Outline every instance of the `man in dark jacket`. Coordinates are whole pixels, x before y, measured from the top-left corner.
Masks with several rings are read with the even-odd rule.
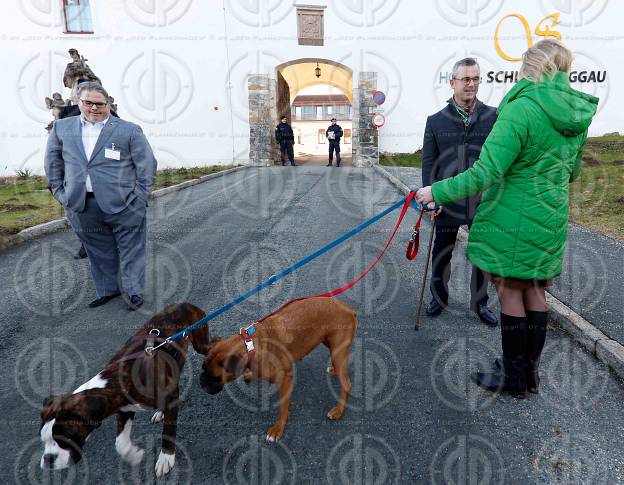
[[[335,150],[336,156],[336,166],[339,167],[341,162],[340,151],[340,140],[343,135],[343,131],[341,127],[337,124],[336,118],[332,118],[330,123],[332,123],[326,131],[326,136],[329,141],[329,161],[327,166],[332,166],[333,160],[333,154]]]
[[[275,137],[276,141],[280,146],[281,164],[285,166],[285,155],[287,155],[291,165],[295,167],[294,156],[294,151],[293,147],[294,141],[294,134],[292,129],[287,120],[287,116],[282,116],[280,124],[275,128]]]
[[[481,79],[479,65],[474,58],[464,58],[454,65],[450,83],[453,90],[453,95],[444,109],[427,118],[422,153],[422,178],[423,186],[428,186],[435,182],[458,174],[470,168],[479,157],[481,149],[496,120],[496,109],[486,105],[476,98]],[[432,252],[432,268],[431,287],[432,299],[427,309],[427,316],[438,316],[448,304],[448,282],[450,278],[451,259],[460,225],[466,224],[470,227],[480,199],[478,196],[439,208],[437,214],[435,240]],[[471,277],[471,310],[477,314],[482,322],[490,326],[495,326],[498,322],[497,318],[487,307],[487,282],[483,272],[474,266]]]

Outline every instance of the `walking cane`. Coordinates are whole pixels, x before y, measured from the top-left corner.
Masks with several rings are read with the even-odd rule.
[[[432,220],[432,226],[428,244],[427,254],[426,258],[424,271],[421,288],[420,289],[419,301],[417,311],[415,329],[417,332],[420,328],[420,320],[425,288],[428,274],[429,260],[430,262],[432,247],[433,237],[435,232],[436,222],[436,217],[434,216]]]

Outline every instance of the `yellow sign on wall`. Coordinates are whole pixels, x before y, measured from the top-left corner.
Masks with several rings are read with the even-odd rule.
[[[494,41],[496,52],[505,60],[513,62],[522,61],[521,57],[513,57],[503,50],[500,41],[500,31],[501,27],[506,20],[512,18],[518,19],[521,23],[525,31],[528,48],[532,47],[533,43],[533,37],[530,25],[527,19],[521,14],[515,13],[511,13],[504,16],[498,23],[495,32]],[[560,12],[556,12],[543,17],[538,23],[534,31],[534,35],[541,37],[554,37],[560,40],[562,37],[560,31],[553,30],[559,23]],[[550,23],[546,23],[550,20]]]

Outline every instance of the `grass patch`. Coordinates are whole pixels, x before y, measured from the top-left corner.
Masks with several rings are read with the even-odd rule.
[[[380,154],[380,165],[386,166],[405,167],[409,167],[420,168],[422,164],[422,153],[420,149],[414,153],[408,153],[390,154],[384,153]]]
[[[44,177],[34,176],[23,172],[14,177],[0,177],[0,248],[13,244],[17,239],[15,235],[21,230],[39,224],[64,217],[64,212],[61,206],[52,196],[47,188],[47,181]],[[199,177],[231,168],[231,166],[218,165],[202,167],[162,169],[157,172],[157,178],[153,187],[155,189],[166,187]]]

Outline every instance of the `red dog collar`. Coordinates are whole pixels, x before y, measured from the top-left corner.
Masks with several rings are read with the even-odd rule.
[[[246,368],[250,370],[252,366],[255,353],[255,347],[252,336],[255,332],[255,322],[247,327],[240,329],[239,334],[244,341],[248,357]]]

